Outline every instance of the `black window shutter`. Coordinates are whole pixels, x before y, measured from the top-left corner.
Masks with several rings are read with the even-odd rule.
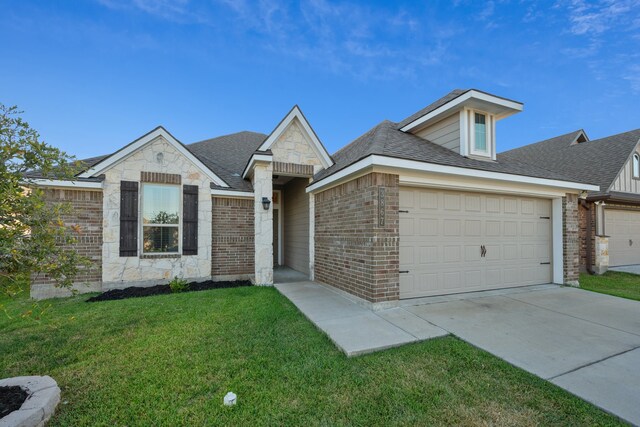
[[[126,257],[137,256],[138,246],[138,183],[129,181],[121,181],[120,216],[120,257]]]
[[[198,239],[198,186],[184,185],[183,188],[183,217],[182,221],[183,225],[183,232],[182,255],[197,255]]]

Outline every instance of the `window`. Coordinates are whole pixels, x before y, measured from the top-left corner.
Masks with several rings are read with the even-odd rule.
[[[640,178],[640,155],[636,153],[636,154],[633,155],[633,177],[636,178]]]
[[[143,184],[142,205],[142,241],[143,253],[179,253],[180,222],[180,187],[176,186],[159,184]]]
[[[486,118],[485,114],[475,113],[474,136],[474,147],[475,151],[487,152],[487,137]]]

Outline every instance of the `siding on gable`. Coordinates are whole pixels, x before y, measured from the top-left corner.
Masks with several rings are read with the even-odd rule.
[[[458,112],[416,133],[417,136],[442,146],[455,152],[460,154],[460,117]]]
[[[284,264],[293,269],[308,274],[309,272],[309,197],[305,190],[308,181],[304,179],[294,179],[285,186],[283,201],[284,213],[283,239],[284,249]]]
[[[633,155],[627,161],[619,173],[618,177],[614,180],[611,186],[611,191],[623,192],[630,193],[640,194],[640,179],[634,178],[633,175]],[[605,191],[607,189],[601,189],[601,191]]]

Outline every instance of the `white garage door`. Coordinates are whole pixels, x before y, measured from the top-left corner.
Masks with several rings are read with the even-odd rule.
[[[640,212],[636,211],[614,210],[605,209],[605,234],[609,235],[609,262],[610,266],[615,266],[636,264],[640,264]]]
[[[552,282],[551,253],[551,200],[515,197],[499,195],[434,190],[430,189],[403,187],[400,192],[400,298],[408,298],[548,283]]]

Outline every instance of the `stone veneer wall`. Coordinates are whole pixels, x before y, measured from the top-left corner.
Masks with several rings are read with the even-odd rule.
[[[321,192],[315,195],[315,279],[374,303],[397,300],[399,296],[399,212],[399,176],[375,172]],[[382,196],[384,203],[383,210],[379,210]]]
[[[176,276],[188,279],[208,279],[211,274],[211,252],[212,202],[210,185],[211,179],[193,163],[162,137],[159,137],[106,171],[103,183],[104,199],[103,204],[104,214],[103,249],[102,253],[103,265],[102,277],[104,289],[124,287],[134,283],[139,286],[165,282]],[[182,185],[193,185],[198,187],[198,255],[157,256],[149,255],[141,257],[140,250],[136,257],[119,257],[120,207],[120,184],[121,180],[141,182],[142,171],[147,176],[155,176],[150,174],[180,174]],[[139,189],[140,201],[145,197],[142,184]],[[162,158],[157,157],[159,153],[163,154]]]
[[[596,207],[594,203],[588,203],[589,210],[588,210],[580,204],[578,209],[579,215],[579,227],[580,245],[579,249],[580,257],[580,271],[582,272],[586,271],[587,245],[587,240],[591,239],[591,257],[592,265],[595,264],[596,258],[596,241],[595,237],[596,231]],[[587,220],[588,216],[591,216],[591,228],[587,230]]]
[[[274,161],[278,162],[299,164],[302,165],[312,165],[318,168],[322,166],[322,162],[305,136],[306,132],[302,128],[298,120],[294,119],[276,142],[271,147]]]
[[[220,198],[215,196],[212,200],[212,257],[211,276],[218,277],[254,274],[254,199]]]
[[[80,270],[75,280],[75,287],[80,291],[90,291],[99,290],[102,277],[102,244],[103,236],[102,229],[103,195],[102,190],[83,190],[50,188],[43,191],[45,199],[47,204],[64,203],[69,203],[72,209],[70,213],[62,216],[65,226],[79,226],[80,234],[73,234],[77,241],[72,247],[81,255],[89,258],[92,262],[91,268]],[[69,292],[54,287],[55,281],[43,273],[32,276],[31,297],[36,298],[46,298],[61,295],[65,295]]]
[[[578,195],[574,194],[567,194],[562,200],[563,216],[563,240],[564,252],[563,256],[564,270],[564,285],[579,286],[580,258],[580,234],[578,206]]]

